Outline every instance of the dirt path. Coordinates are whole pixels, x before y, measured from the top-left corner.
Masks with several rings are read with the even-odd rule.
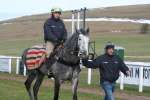
[[[122,91],[121,93],[120,91],[115,93],[116,97],[121,99],[122,100],[150,100],[150,97],[143,96],[139,96],[125,93]],[[78,88],[78,91],[82,93],[96,94],[97,95],[103,96],[105,94],[103,92],[98,89],[88,88]],[[0,80],[9,80],[21,82],[24,82],[26,78],[21,76],[15,76],[17,77],[11,76],[0,76]],[[50,80],[46,79],[45,81],[44,79],[43,86],[49,87],[47,86],[53,86],[53,82]],[[64,86],[62,88],[66,90],[70,90],[71,88],[71,86],[62,85]]]

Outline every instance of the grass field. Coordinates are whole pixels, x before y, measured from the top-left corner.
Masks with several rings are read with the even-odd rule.
[[[0,85],[1,89],[0,90],[0,100],[27,100],[29,99],[24,86],[23,83],[18,82],[14,81],[1,80]],[[53,91],[51,87],[46,87],[42,86],[39,93],[39,100],[52,100],[53,95]],[[79,93],[79,100],[98,100],[103,98],[99,96],[99,98],[97,95],[85,93]],[[72,96],[71,92],[68,90],[62,90],[60,96],[61,100],[71,100],[71,96]]]
[[[149,43],[150,38],[149,37],[150,35],[111,35],[110,37],[107,35],[102,35],[100,36],[101,35],[97,36],[93,39],[96,41],[96,48],[97,52],[102,53],[103,51],[104,45],[105,45],[107,41],[111,41],[117,45],[121,46],[125,48],[125,56],[146,56],[150,55],[150,44],[149,46],[150,42]],[[150,61],[150,59],[135,59],[137,58],[132,59],[126,58],[126,60],[142,61]]]
[[[29,100],[28,95],[25,89],[23,82],[16,81],[12,80],[0,80],[1,81],[0,84],[1,89],[0,90],[0,100],[23,100],[21,99],[25,100]],[[39,100],[52,100],[53,94],[53,85],[52,87],[50,83],[47,87],[47,85],[42,85],[40,89],[39,96]],[[95,94],[86,93],[78,92],[79,100],[102,100],[102,96]],[[60,94],[60,100],[71,100],[72,96],[72,95],[71,91],[67,89],[68,90],[61,89]],[[5,73],[0,73],[1,77],[2,75],[9,76],[5,74],[3,74]],[[13,76],[15,79],[15,76],[17,81],[17,77],[14,75],[10,75]],[[116,99],[119,100],[121,99]]]
[[[0,100],[19,100],[23,98],[23,100],[28,100],[28,96],[23,83],[24,82],[26,78],[22,76],[19,76],[14,74],[0,73],[0,88],[1,86],[0,93]],[[99,79],[97,71],[95,73],[95,71],[93,72],[92,83],[91,85],[87,85],[86,81],[87,77],[87,72],[86,70],[82,70],[80,77],[79,89],[78,92],[79,100],[102,100],[103,96],[102,96],[103,94],[101,89],[99,86]],[[140,100],[135,96],[144,96],[149,97],[150,88],[148,87],[144,87],[144,91],[143,93],[139,93],[138,91],[138,87],[137,86],[129,85],[125,85],[125,90],[120,92],[119,87],[117,84],[116,94],[117,100],[130,100],[123,96],[125,95],[132,98],[137,98],[137,100]],[[51,81],[44,81],[40,89],[39,96],[39,100],[52,100],[53,94],[53,82]],[[71,90],[70,83],[66,82],[62,87],[60,94],[60,100],[71,100],[72,95]],[[145,99],[143,100],[147,100],[149,99]],[[44,79],[47,80],[47,78]],[[69,85],[69,89],[68,87]]]
[[[150,34],[146,35],[134,34],[129,35],[121,34],[115,35],[117,34],[104,34],[100,35],[96,34],[97,35],[92,36],[91,40],[95,40],[96,42],[96,48],[97,54],[101,54],[105,51],[103,50],[105,43],[106,45],[107,41],[111,41],[115,43],[117,45],[121,46],[125,48],[125,55],[128,56],[150,56],[150,38]],[[10,39],[3,38],[3,40],[1,37],[0,45],[0,54],[7,55],[9,55],[20,56],[22,52],[25,48],[31,47],[33,45],[37,44],[42,43],[42,35],[40,38],[40,35],[37,35],[37,37],[33,37],[35,36],[25,38],[23,37],[15,38],[17,37],[12,37],[11,41]],[[149,58],[140,58],[142,59],[135,58],[137,59],[126,58],[126,60],[143,61],[149,61]]]

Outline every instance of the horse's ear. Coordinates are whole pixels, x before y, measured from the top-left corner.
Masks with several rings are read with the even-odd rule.
[[[86,31],[86,33],[88,36],[90,31],[89,27],[88,27]]]
[[[79,32],[76,26],[75,27],[75,32],[79,34]]]

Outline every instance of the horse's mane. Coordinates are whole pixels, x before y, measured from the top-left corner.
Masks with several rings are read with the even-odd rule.
[[[76,55],[78,55],[78,51],[74,51],[78,49],[75,49],[77,45],[78,41],[78,38],[79,34],[78,33],[74,33],[73,35],[68,38],[64,45],[64,47],[62,50],[61,48],[58,54],[59,60],[57,61],[67,65],[72,66],[78,65],[79,59],[80,58]],[[76,52],[73,54],[71,54],[71,52]]]
[[[64,45],[64,46],[70,48],[68,47],[73,47],[74,44],[75,46],[75,42],[77,42],[78,37],[78,33],[74,33],[73,35],[68,38]]]

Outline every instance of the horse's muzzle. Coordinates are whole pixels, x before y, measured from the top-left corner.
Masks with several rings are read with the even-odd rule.
[[[79,55],[80,58],[87,58],[88,56],[87,52],[80,52]]]

